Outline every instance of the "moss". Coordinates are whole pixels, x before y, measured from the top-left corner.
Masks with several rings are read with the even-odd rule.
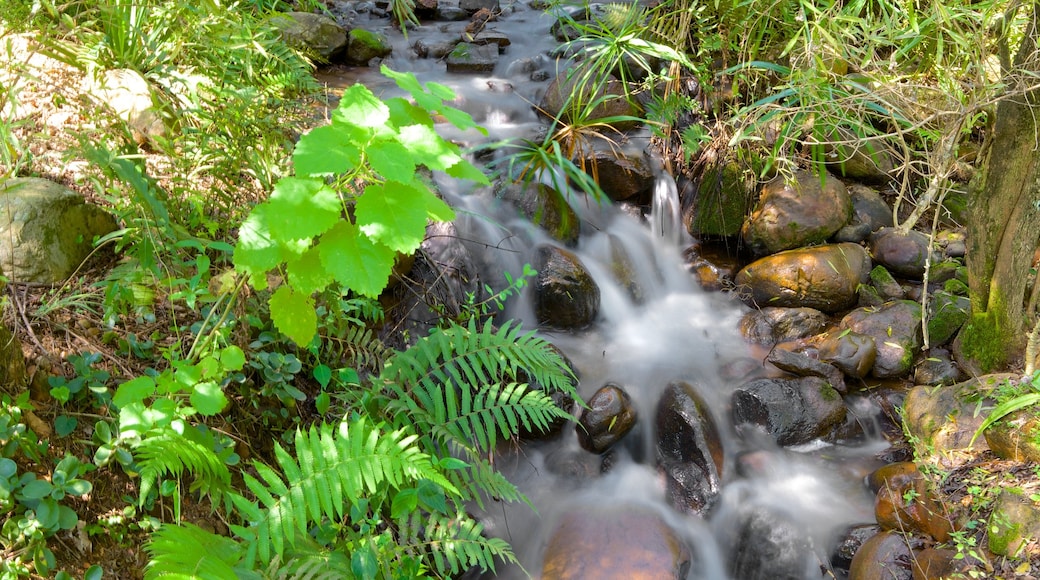
[[[825,383],[820,389],[820,395],[823,400],[828,402],[837,400],[841,398],[840,393],[836,390],[829,383]]]
[[[961,338],[965,355],[979,366],[982,371],[988,373],[1006,363],[1008,357],[1007,344],[994,316],[990,312],[980,314],[973,314],[966,325],[962,328]]]

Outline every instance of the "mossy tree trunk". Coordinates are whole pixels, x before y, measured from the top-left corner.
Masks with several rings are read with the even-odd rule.
[[[972,315],[961,336],[964,352],[986,371],[1005,366],[1019,356],[1025,344],[1026,332],[1035,312],[1027,311],[1028,279],[1034,253],[1040,239],[1040,96],[1040,89],[1020,93],[1025,85],[1035,86],[1040,68],[1040,58],[1036,47],[1038,1],[1031,6],[1033,21],[1016,55],[1008,80],[1015,79],[1008,87],[1012,94],[998,104],[993,137],[983,172],[971,187],[968,220],[969,250],[967,256]]]

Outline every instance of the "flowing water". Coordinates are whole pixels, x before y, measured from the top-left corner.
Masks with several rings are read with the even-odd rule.
[[[530,499],[536,509],[491,502],[481,514],[489,533],[510,540],[526,572],[539,578],[548,536],[561,513],[575,509],[586,510],[632,504],[659,514],[686,542],[694,554],[688,578],[728,580],[727,566],[743,549],[741,531],[748,510],[762,510],[786,522],[814,546],[812,556],[825,562],[836,535],[849,524],[874,521],[872,503],[860,479],[872,466],[870,458],[885,444],[880,436],[863,438],[853,447],[819,443],[796,449],[780,449],[752,434],[740,434],[729,424],[729,397],[749,370],[762,369],[761,356],[752,353],[738,334],[738,320],[747,309],[730,297],[702,291],[684,267],[680,252],[688,237],[681,225],[675,183],[666,173],[657,182],[649,224],[608,204],[600,204],[572,192],[571,202],[582,219],[582,237],[574,250],[594,277],[601,291],[601,306],[594,326],[578,333],[541,331],[571,358],[581,378],[580,391],[586,398],[609,381],[623,386],[632,397],[642,419],[612,457],[609,472],[599,476],[598,458],[580,449],[572,427],[556,440],[501,454],[495,462]],[[381,30],[396,43],[390,67],[414,72],[422,82],[436,81],[451,87],[460,95],[456,103],[490,131],[490,140],[533,136],[541,125],[530,104],[538,102],[547,83],[530,81],[531,62],[554,75],[559,65],[547,53],[557,44],[548,33],[553,17],[519,4],[506,6],[502,17],[488,26],[506,34],[512,42],[490,76],[446,74],[443,61],[416,58],[410,47],[419,41],[431,45],[457,37],[466,23],[428,23],[404,36],[387,27]],[[708,403],[720,429],[725,455],[721,495],[707,518],[681,514],[667,507],[663,482],[654,464],[652,415],[666,384],[676,380],[688,381]],[[535,263],[534,247],[552,240],[486,191],[457,190],[458,184],[441,183],[458,212],[457,233],[480,263],[482,280],[501,286],[504,272],[519,274],[525,263]],[[349,69],[324,78],[335,87],[361,81],[383,96],[397,96],[395,86],[371,69]],[[507,315],[524,321],[526,328],[537,328],[529,295],[512,302]],[[628,257],[637,290],[615,276],[613,265],[619,250]],[[868,421],[873,410],[866,400],[850,400],[850,412]],[[805,578],[821,578],[818,560],[806,559]],[[444,128],[451,139],[473,145],[479,134],[459,134]],[[518,567],[499,569],[500,578],[527,577]],[[732,466],[744,457],[755,467],[738,476]]]

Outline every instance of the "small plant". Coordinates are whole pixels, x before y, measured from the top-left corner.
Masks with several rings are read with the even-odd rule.
[[[997,403],[973,435],[970,445],[991,426],[1005,417],[1018,411],[1037,406],[1040,402],[1040,372],[1035,372],[1031,378],[1028,377],[1017,384],[1008,381],[994,393]]]

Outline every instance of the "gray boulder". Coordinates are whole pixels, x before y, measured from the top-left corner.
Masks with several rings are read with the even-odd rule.
[[[278,30],[284,41],[288,44],[299,47],[327,62],[331,62],[342,55],[347,47],[348,39],[346,30],[333,19],[325,15],[303,12],[289,12],[275,15],[270,18],[270,23]]]
[[[846,315],[840,323],[841,328],[872,337],[874,341],[877,353],[872,373],[875,377],[882,378],[903,377],[912,369],[914,358],[922,344],[921,307],[918,303],[906,300],[898,300],[886,303],[878,308],[859,308]]]
[[[658,403],[655,420],[658,459],[665,474],[668,497],[674,508],[687,513],[701,513],[712,505],[720,491],[724,460],[724,452],[719,432],[706,403],[692,385],[684,382],[676,382],[669,385]]]
[[[392,53],[392,47],[385,36],[364,29],[356,28],[349,31],[346,54],[346,60],[350,63],[366,67],[373,59],[384,58]]]
[[[914,280],[921,280],[924,274],[926,262],[930,256],[933,262],[938,262],[940,258],[939,254],[930,249],[928,235],[914,230],[902,232],[897,228],[886,227],[879,230],[871,235],[869,239],[869,249],[872,259],[877,263],[884,266],[895,275]]]
[[[742,238],[752,252],[760,256],[825,241],[849,221],[852,214],[852,202],[844,185],[839,181],[826,175],[822,177],[808,172],[798,172],[790,182],[781,176],[769,182],[763,187],[759,201],[741,229]]]
[[[732,417],[735,425],[751,424],[762,427],[780,445],[797,445],[827,435],[829,431],[841,424],[846,414],[846,408],[839,393],[829,385],[826,380],[816,377],[801,377],[796,379],[763,378],[752,381],[743,385],[734,392],[732,398]]]
[[[88,91],[102,104],[112,109],[130,128],[136,142],[140,145],[152,143],[154,139],[165,136],[166,128],[158,109],[155,105],[153,92],[148,82],[139,72],[129,69],[115,69],[102,72]]]
[[[600,289],[580,259],[573,253],[558,247],[545,245],[538,248],[537,267],[538,275],[534,286],[536,315],[540,324],[559,329],[580,329],[591,325],[598,313],[600,304]]]
[[[767,344],[772,345],[784,341],[804,338],[821,332],[829,323],[828,317],[822,312],[813,308],[796,308],[765,307],[747,312],[740,321],[740,329],[745,339],[756,344]]]
[[[499,52],[495,45],[490,44],[479,45],[460,41],[448,55],[446,61],[447,71],[459,73],[489,73],[493,71],[498,61]]]

